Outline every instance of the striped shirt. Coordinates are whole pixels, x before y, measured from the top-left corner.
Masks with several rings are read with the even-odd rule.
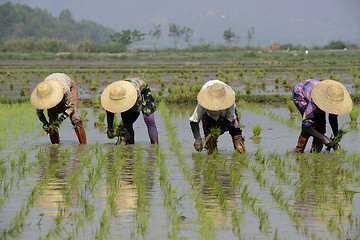
[[[73,100],[71,90],[75,91],[76,90],[71,88],[73,80],[67,75],[63,73],[53,73],[45,78],[44,81],[52,79],[58,81],[61,85],[63,89],[64,93],[64,95],[63,99],[60,103],[64,102],[65,106],[65,111],[59,119],[60,120],[62,121],[68,117],[75,109],[75,105]],[[43,110],[41,110],[37,109],[37,114],[40,119],[44,116]]]
[[[211,111],[204,108],[199,104],[197,104],[197,105],[192,116],[190,117],[190,121],[193,122],[199,122],[205,112],[213,119],[216,121],[218,120],[220,116],[223,117],[231,122],[236,118],[235,113],[235,107],[236,109],[235,102],[232,106],[226,109],[218,111]],[[202,90],[214,84],[215,83],[219,83],[224,85],[230,89],[234,92],[232,88],[223,82],[219,80],[211,80],[207,82],[206,82],[201,89]]]
[[[74,102],[72,98],[71,88],[72,80],[69,76],[63,73],[54,73],[46,77],[44,81],[45,81],[49,79],[57,80],[61,85],[63,87],[65,102],[65,108],[66,108],[65,112],[69,115],[74,111]]]
[[[143,98],[142,97],[142,91],[146,89],[147,87],[147,85],[145,81],[141,78],[128,78],[124,80],[132,83],[136,89],[137,93],[137,100],[134,106],[133,105],[133,110],[137,112],[140,112],[141,110]]]
[[[302,125],[305,127],[310,127],[313,123],[314,125],[314,120],[317,114],[322,114],[324,113],[321,109],[316,106],[312,99],[311,94],[312,91],[315,85],[319,83],[320,81],[312,79],[308,79],[301,82],[297,84],[293,90],[292,95],[293,100],[300,112],[303,116]]]

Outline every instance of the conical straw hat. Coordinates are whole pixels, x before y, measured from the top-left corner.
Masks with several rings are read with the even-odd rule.
[[[215,83],[205,88],[200,91],[197,97],[197,99],[200,105],[206,109],[213,111],[217,111],[226,109],[232,106],[235,102],[235,96],[234,92],[223,84],[219,83]]]
[[[337,115],[341,115],[346,114],[352,111],[353,105],[352,100],[346,88],[340,83],[336,81],[332,80],[325,80],[315,85],[312,91],[311,96],[315,104],[322,110],[329,113]]]
[[[112,83],[105,88],[101,96],[101,104],[103,108],[110,112],[117,113],[125,112],[131,108],[136,103],[137,97],[137,92],[135,86],[131,83],[127,81],[121,80]]]
[[[31,95],[30,99],[31,103],[35,108],[43,110],[44,109],[49,109],[55,106],[59,103],[60,103],[63,97],[64,93],[63,87],[61,85],[57,80],[49,79],[39,83],[34,89]]]

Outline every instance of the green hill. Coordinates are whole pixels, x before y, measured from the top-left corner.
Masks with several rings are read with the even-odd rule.
[[[109,39],[109,35],[115,33],[115,30],[101,25],[89,20],[75,21],[70,10],[66,9],[61,12],[58,18],[54,17],[46,10],[38,8],[32,8],[27,5],[18,4],[13,5],[10,1],[0,5],[0,41],[22,38],[33,38],[36,40],[43,38],[52,38],[63,39],[70,43],[76,43],[81,40],[86,39],[101,43],[103,43]]]

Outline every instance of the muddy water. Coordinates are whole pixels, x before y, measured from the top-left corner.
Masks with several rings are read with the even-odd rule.
[[[239,163],[239,157],[232,157],[233,148],[230,136],[226,133],[220,137],[218,143],[219,153],[226,161],[225,167],[214,162],[204,149],[201,154],[206,164],[194,160],[193,139],[188,120],[195,106],[181,107],[170,106],[167,110],[177,133],[177,139],[181,141],[181,152],[185,163],[190,167],[193,182],[188,180],[183,171],[177,155],[172,150],[164,120],[159,109],[155,115],[159,134],[160,148],[166,156],[165,163],[169,171],[168,180],[172,187],[174,196],[181,198],[176,208],[176,212],[179,218],[179,231],[174,235],[180,238],[198,239],[202,237],[200,212],[196,205],[196,199],[201,199],[207,216],[211,216],[211,222],[207,225],[207,231],[212,232],[212,237],[219,239],[237,239],[236,228],[232,217],[235,211],[239,217],[240,237],[247,239],[268,239],[277,236],[282,239],[303,239],[313,235],[317,238],[337,239],[337,231],[330,227],[328,216],[333,216],[338,219],[338,201],[342,204],[342,223],[334,222],[336,226],[343,226],[339,233],[343,238],[356,236],[359,232],[358,225],[352,225],[346,220],[351,212],[355,222],[360,219],[360,195],[355,193],[352,201],[339,201],[344,198],[344,191],[336,190],[345,188],[360,193],[359,181],[355,178],[351,180],[345,177],[335,190],[316,175],[301,178],[308,173],[300,171],[308,166],[288,153],[295,147],[299,131],[288,127],[266,116],[239,107],[249,162],[252,168]],[[109,230],[104,235],[106,239],[131,239],[144,238],[167,239],[174,234],[169,209],[164,200],[157,157],[147,135],[145,124],[141,116],[134,124],[136,145],[124,146],[121,152],[124,156],[119,171],[116,184],[118,192],[113,200],[116,207],[115,213],[111,216],[109,193],[112,184],[108,177],[118,158],[116,139],[108,139],[104,129],[94,128],[94,123],[97,119],[97,113],[89,108],[85,126],[88,142],[86,146],[77,145],[76,135],[68,119],[60,128],[61,145],[50,146],[48,137],[45,133],[31,141],[22,139],[8,147],[6,153],[17,160],[22,150],[27,152],[27,169],[11,171],[10,163],[7,177],[15,179],[10,183],[11,189],[0,215],[0,230],[9,230],[22,205],[27,206],[32,189],[46,178],[46,184],[41,188],[34,204],[30,206],[21,230],[13,236],[17,238],[34,238],[45,237],[48,233],[51,238],[62,237],[70,237],[82,239],[96,238],[102,230],[101,225],[107,226]],[[285,210],[276,203],[269,192],[270,182],[282,188],[291,208],[301,216],[304,221],[297,226],[289,217]],[[141,144],[146,175],[145,187],[146,197],[145,210],[139,207],[140,193],[136,184],[137,167],[135,161],[137,148]],[[289,180],[280,180],[274,170],[275,165],[263,166],[256,159],[258,150],[268,159],[270,154],[275,153],[284,161]],[[342,144],[347,151],[359,153],[359,131],[353,128],[343,139]],[[250,194],[256,196],[255,211],[242,197],[244,185],[248,185]],[[233,163],[241,177],[241,186],[234,186],[228,166]],[[258,209],[265,209],[268,213],[266,228],[259,229]],[[255,123],[263,126],[260,141],[252,141],[252,127]],[[263,175],[269,183],[261,183],[255,175],[253,169],[263,169]],[[222,188],[217,190],[225,197],[226,207],[220,204],[215,189],[216,184],[221,184]],[[266,107],[285,118],[289,115],[287,109]],[[324,188],[328,194],[325,203],[318,192],[320,188]],[[310,187],[300,195],[300,186],[310,181]],[[350,119],[342,115],[339,119],[341,126]],[[47,178],[46,171],[51,166],[57,167]],[[141,219],[145,221],[146,231],[140,232]],[[96,180],[92,177],[98,168],[100,178]],[[308,147],[305,156],[312,162]],[[198,193],[194,189],[194,182],[199,184]],[[109,217],[107,221],[103,220],[104,212]],[[205,166],[215,166],[216,172]],[[90,178],[94,181],[94,185],[88,184]],[[355,169],[355,175],[359,176],[359,169]],[[335,168],[330,168],[329,173],[335,172]],[[3,200],[6,196],[1,192],[0,195]],[[342,177],[334,174],[334,179]]]

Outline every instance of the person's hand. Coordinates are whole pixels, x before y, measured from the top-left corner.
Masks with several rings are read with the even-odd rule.
[[[43,130],[48,133],[52,132],[51,131],[51,126],[45,125],[43,125]]]
[[[107,135],[109,139],[113,139],[116,135],[116,133],[114,129],[108,129],[107,131]]]
[[[194,148],[198,151],[200,152],[202,150],[203,146],[201,138],[199,138],[195,140],[194,144]]]
[[[323,143],[327,146],[327,147],[331,149],[332,148],[336,149],[335,148],[337,144],[334,143],[333,140],[325,136],[324,137]]]

